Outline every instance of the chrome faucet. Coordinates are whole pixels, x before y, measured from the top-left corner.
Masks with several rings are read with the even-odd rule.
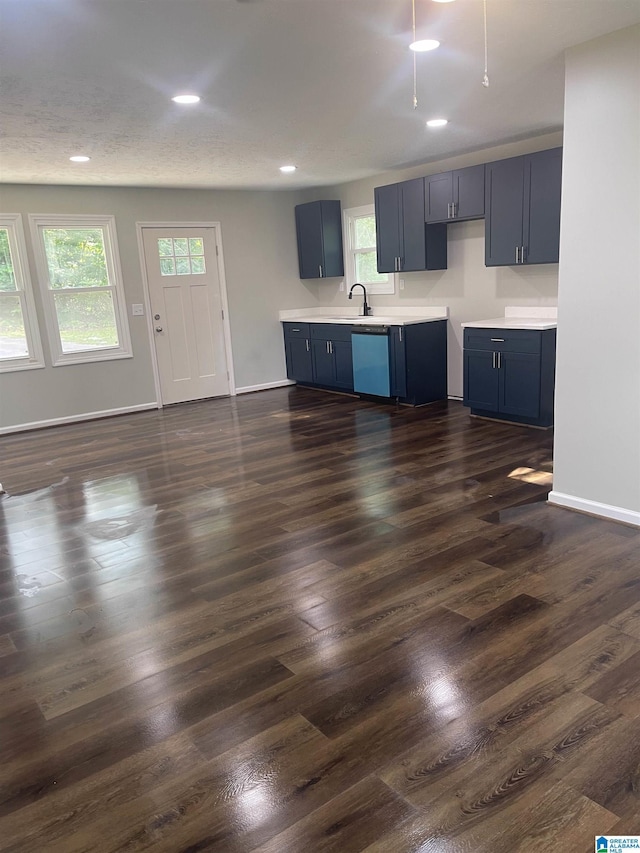
[[[367,302],[367,293],[366,289],[364,285],[360,283],[356,283],[351,286],[348,296],[349,301],[353,298],[353,291],[355,287],[361,287],[363,290],[363,295],[364,299],[363,304],[363,309],[362,316],[368,316],[370,313],[370,307]]]

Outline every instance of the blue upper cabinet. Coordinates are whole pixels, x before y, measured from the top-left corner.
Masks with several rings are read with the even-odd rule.
[[[425,177],[425,221],[429,223],[459,221],[481,218],[485,216],[485,165],[478,165]]]
[[[423,177],[377,188],[374,192],[376,227],[377,271],[387,273],[447,269],[446,227],[440,225],[426,226],[424,217],[425,195],[425,185]]]
[[[296,225],[300,279],[313,279],[331,277],[340,277],[344,276],[341,206],[339,200],[321,200],[295,206]]]
[[[485,262],[487,266],[557,263],[559,259],[562,149],[556,148],[532,154],[485,164]]]

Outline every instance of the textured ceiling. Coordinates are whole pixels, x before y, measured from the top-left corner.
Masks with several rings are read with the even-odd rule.
[[[0,0],[2,71],[0,118],[2,127],[1,174],[2,182],[192,187],[283,188],[333,184],[561,128],[563,105],[563,49],[640,20],[640,0],[488,0],[490,88],[482,88],[483,58],[482,0],[460,0],[445,4],[416,0],[418,26],[443,42],[440,50],[417,56],[418,110],[412,108],[411,0]],[[196,91],[203,99],[195,108],[174,106],[169,97],[180,91]],[[426,117],[445,115],[451,123],[439,131],[425,129]],[[76,166],[67,160],[74,153],[89,154],[91,163]],[[293,176],[281,176],[277,166],[291,162],[299,167]]]

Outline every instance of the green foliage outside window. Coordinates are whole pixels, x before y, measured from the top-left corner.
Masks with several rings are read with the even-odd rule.
[[[63,350],[68,351],[75,349],[119,346],[113,301],[110,291],[73,293],[74,288],[105,288],[110,286],[106,262],[103,230],[99,228],[44,228],[43,236],[51,289],[56,292],[55,303]]]

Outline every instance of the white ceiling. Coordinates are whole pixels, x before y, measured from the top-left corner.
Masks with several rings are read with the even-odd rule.
[[[242,188],[286,188],[333,184],[561,128],[563,107],[563,49],[640,21],[640,0],[487,0],[490,88],[481,86],[484,65],[482,0],[459,0],[446,4],[416,0],[418,28],[443,42],[440,50],[417,56],[418,110],[412,108],[411,0],[0,0],[2,71],[0,103],[2,181],[16,183]],[[203,99],[196,107],[177,107],[169,98],[178,91],[196,91]],[[446,115],[451,124],[437,131],[425,129],[425,118]],[[90,155],[91,163],[76,166],[67,159],[76,152]],[[290,161],[299,167],[293,176],[282,176],[277,167]]]

